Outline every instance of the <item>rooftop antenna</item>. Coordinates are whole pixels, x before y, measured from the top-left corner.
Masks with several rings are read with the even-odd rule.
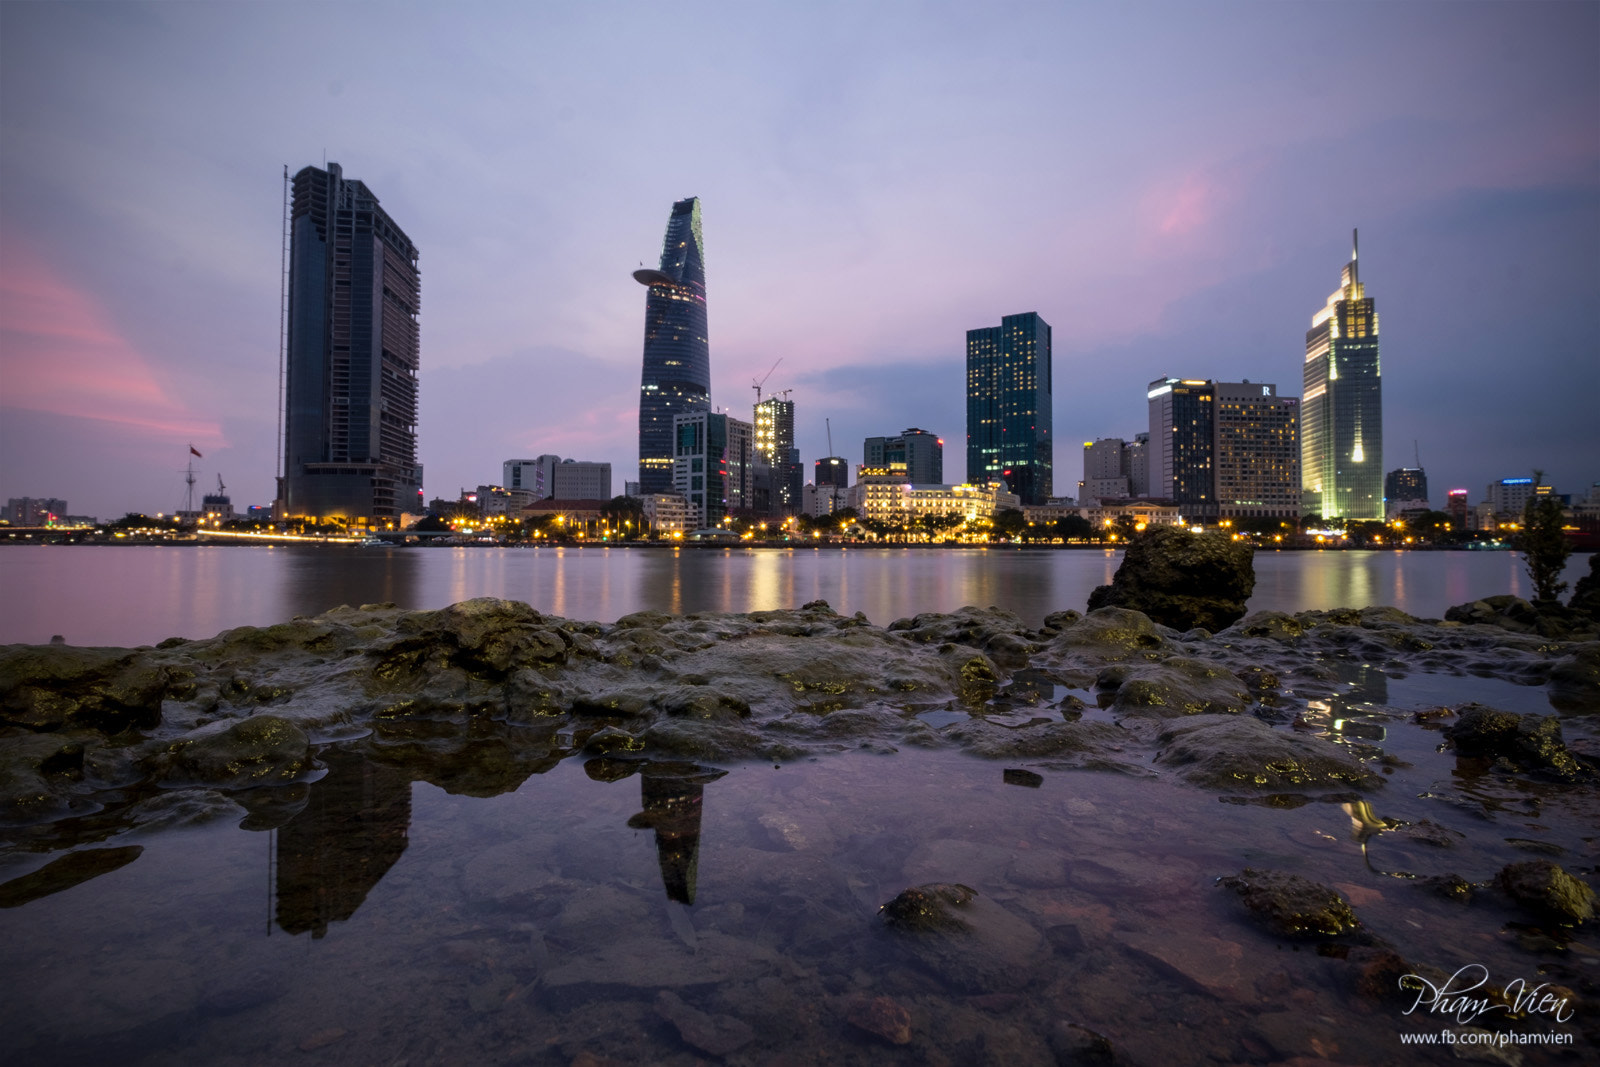
[[[1419,445],[1417,439],[1414,439],[1414,460],[1415,466],[1421,470]]]
[[[756,393],[756,402],[758,406],[761,401],[761,393],[762,387],[766,381],[781,363],[783,357],[780,358],[767,373],[758,380],[753,378],[753,387]]]

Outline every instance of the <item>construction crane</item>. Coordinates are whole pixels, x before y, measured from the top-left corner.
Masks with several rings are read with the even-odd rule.
[[[760,404],[762,387],[766,381],[782,362],[782,356],[779,359],[766,374],[759,379],[752,379],[753,387],[756,393],[756,403]]]

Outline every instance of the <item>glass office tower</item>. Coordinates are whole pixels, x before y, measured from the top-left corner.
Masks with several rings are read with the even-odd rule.
[[[1385,516],[1382,429],[1381,376],[1378,317],[1373,299],[1366,296],[1358,274],[1358,247],[1353,236],[1352,260],[1343,268],[1341,287],[1330,296],[1325,307],[1314,316],[1307,336],[1301,416],[1302,440],[1302,512],[1330,519],[1383,520]]]
[[[967,332],[967,481],[973,483],[1002,482],[1026,504],[1045,504],[1052,493],[1052,392],[1051,327],[1035,312],[1003,317],[1001,325]]]
[[[674,203],[666,230],[659,269],[639,269],[632,276],[648,289],[646,308],[639,420],[640,493],[649,494],[673,491],[673,421],[675,415],[710,410],[709,354],[700,201],[693,197]]]
[[[420,273],[417,248],[380,206],[376,196],[361,181],[345,180],[337,162],[324,169],[307,166],[293,177],[289,261],[284,456],[280,500],[284,517],[399,523],[402,513],[422,511],[421,467],[417,462]]]

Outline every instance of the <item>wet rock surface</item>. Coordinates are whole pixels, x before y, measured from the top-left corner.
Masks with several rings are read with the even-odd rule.
[[[1269,870],[1246,869],[1239,875],[1222,879],[1221,884],[1236,893],[1249,911],[1272,933],[1288,938],[1334,938],[1350,934],[1360,929],[1361,924],[1346,899],[1335,890],[1295,874]]]
[[[1297,728],[1295,708],[1339,691],[1347,664],[1380,663],[1389,669],[1485,675],[1525,685],[1547,685],[1552,705],[1566,713],[1592,708],[1600,697],[1600,642],[1565,642],[1488,625],[1418,620],[1389,608],[1249,615],[1214,634],[1180,631],[1124,606],[1054,613],[1034,630],[1006,611],[973,608],[901,619],[884,628],[816,602],[799,609],[738,615],[635,613],[609,625],[546,616],[520,602],[480,598],[434,612],[373,605],[136,650],[12,645],[0,657],[0,825],[37,826],[97,813],[107,824],[145,817],[157,790],[218,789],[269,823],[270,788],[308,783],[320,773],[320,748],[352,743],[455,794],[493,796],[569,757],[782,763],[831,753],[949,747],[1014,763],[1178,778],[1207,790],[1279,794],[1374,788],[1381,782],[1380,747],[1339,744]],[[1467,707],[1446,728],[1458,754],[1517,772],[1569,782],[1593,775],[1593,755],[1565,744],[1558,719]],[[1232,545],[1180,534],[1197,567],[1246,568]]]
[[[1595,893],[1591,888],[1558,865],[1547,860],[1530,860],[1508,865],[1496,875],[1496,884],[1520,905],[1540,915],[1562,923],[1579,924],[1592,920],[1595,913]]]
[[[1143,612],[1159,623],[1181,631],[1202,628],[1214,632],[1237,622],[1245,613],[1245,606],[1254,587],[1251,546],[1217,534],[1195,535],[1179,527],[1154,526],[1131,540],[1111,585],[1098,587],[1090,597],[1089,608],[1119,606]]]

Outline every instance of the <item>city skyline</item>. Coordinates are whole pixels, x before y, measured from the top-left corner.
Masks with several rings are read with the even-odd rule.
[[[0,495],[66,497],[76,513],[175,508],[189,441],[204,452],[202,482],[221,471],[238,507],[271,501],[277,364],[279,167],[332,158],[371,184],[428,257],[429,298],[421,316],[420,450],[429,498],[490,481],[506,456],[556,453],[632,467],[637,446],[638,288],[619,276],[675,197],[703,196],[717,284],[712,402],[745,420],[749,379],[784,359],[768,390],[793,389],[803,461],[825,455],[824,418],[848,460],[863,437],[916,424],[950,439],[962,431],[963,332],[1025,307],[1056,326],[1055,464],[1076,471],[1078,442],[1141,429],[1140,390],[1168,369],[1218,380],[1294,381],[1306,320],[1353,225],[1384,298],[1386,468],[1419,450],[1436,495],[1541,468],[1562,493],[1587,488],[1600,437],[1585,411],[1600,374],[1590,354],[1600,322],[1600,143],[1594,5],[1365,8],[1363,40],[1331,40],[1325,68],[1344,71],[1336,86],[1292,58],[1322,18],[1311,6],[1063,12],[1019,8],[919,20],[897,5],[830,18],[705,8],[703,59],[682,74],[684,99],[718,99],[717,114],[681,120],[652,104],[660,41],[684,32],[666,13],[637,8],[628,19],[489,7],[446,21],[405,4],[371,27],[354,7],[327,6],[310,40],[307,11],[125,5],[0,7]],[[371,60],[349,56],[336,40],[359,27],[375,36]],[[287,54],[328,74],[295,81],[274,72]],[[438,43],[405,72],[380,56]],[[999,161],[1025,145],[1023,166]]]

